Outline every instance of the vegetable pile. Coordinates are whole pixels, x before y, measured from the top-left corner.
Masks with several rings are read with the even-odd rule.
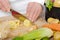
[[[59,19],[51,18],[52,17],[48,18],[47,22],[48,20],[48,24],[44,24],[43,27],[47,27],[56,31],[60,31],[60,20]]]
[[[60,40],[60,20],[58,19],[57,19],[50,17],[50,19],[49,17],[47,21],[48,23],[49,24],[44,24],[43,27],[52,29],[54,31],[53,36],[53,40]]]

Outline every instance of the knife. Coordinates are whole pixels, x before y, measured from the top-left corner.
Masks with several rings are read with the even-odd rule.
[[[28,19],[29,21],[29,19],[20,13],[12,9],[10,10],[13,16],[14,17],[22,21],[23,23],[25,19]]]

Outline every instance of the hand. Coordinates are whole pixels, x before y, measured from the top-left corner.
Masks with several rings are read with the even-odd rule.
[[[51,0],[53,2],[56,0]]]
[[[0,9],[7,12],[10,12],[10,6],[8,0],[0,0]]]
[[[33,23],[35,21],[42,12],[42,7],[39,3],[31,2],[28,4],[27,11],[27,18],[29,18]]]

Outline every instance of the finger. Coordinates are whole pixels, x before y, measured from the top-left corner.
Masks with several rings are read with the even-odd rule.
[[[28,11],[27,15],[29,13],[30,9],[31,9],[33,4],[30,2],[27,7],[27,13]]]
[[[42,9],[40,9],[38,8],[37,11],[35,13],[34,17],[33,17],[33,21],[36,21],[36,19],[37,19],[39,15],[41,14],[42,11],[41,11]],[[34,18],[34,17],[36,17]],[[36,14],[37,13],[37,14]]]
[[[34,14],[32,18],[32,22],[33,21],[36,19],[37,13],[37,9],[36,7]]]
[[[2,5],[0,2],[0,9],[4,11],[6,11]]]
[[[33,3],[29,3],[27,9],[27,17],[31,16],[30,15],[31,10],[32,12],[31,8],[32,10]]]
[[[32,13],[31,20],[32,22],[33,20],[33,18],[37,9],[36,10],[37,6],[37,3],[34,3],[34,7],[33,5],[34,9],[33,8],[34,12],[32,10],[32,12],[31,15]]]
[[[31,4],[29,2],[27,6],[27,12],[26,10],[27,13],[25,14],[28,14],[30,7]]]
[[[38,6],[37,12],[36,16],[37,14],[36,18],[37,17],[42,13],[42,6]]]
[[[35,4],[31,7],[34,7],[30,10],[32,10],[29,18],[30,18],[31,21],[33,17],[33,15],[36,13],[34,13],[36,9],[36,4]]]
[[[40,14],[40,11],[39,13],[40,9],[39,11],[38,9],[36,13],[38,13],[34,16],[32,21],[36,21],[36,20]],[[34,17],[35,17],[35,18],[34,19]]]
[[[4,7],[5,8],[8,13],[10,9],[9,6],[8,0],[2,0],[1,2]]]
[[[27,18],[29,15],[29,13],[31,6],[30,2],[27,7]]]
[[[32,21],[35,21],[38,17],[42,11],[42,8],[40,4],[38,5],[37,5],[35,13],[32,19]]]
[[[8,7],[7,11],[10,12],[11,7],[9,2],[7,1],[9,0],[6,0],[6,4],[7,2]]]

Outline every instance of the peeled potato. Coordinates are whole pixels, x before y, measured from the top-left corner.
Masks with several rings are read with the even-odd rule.
[[[60,40],[60,32],[55,32],[54,35],[54,40]]]
[[[59,19],[49,18],[48,19],[48,23],[59,23]]]
[[[60,7],[60,0],[55,0],[53,6],[56,7]]]
[[[53,21],[55,19],[53,18],[48,18],[48,20],[47,20],[49,23]]]
[[[31,21],[30,21],[26,19],[24,21],[24,26],[28,27],[32,25]]]
[[[55,19],[54,21],[55,23],[59,23],[59,19]]]

